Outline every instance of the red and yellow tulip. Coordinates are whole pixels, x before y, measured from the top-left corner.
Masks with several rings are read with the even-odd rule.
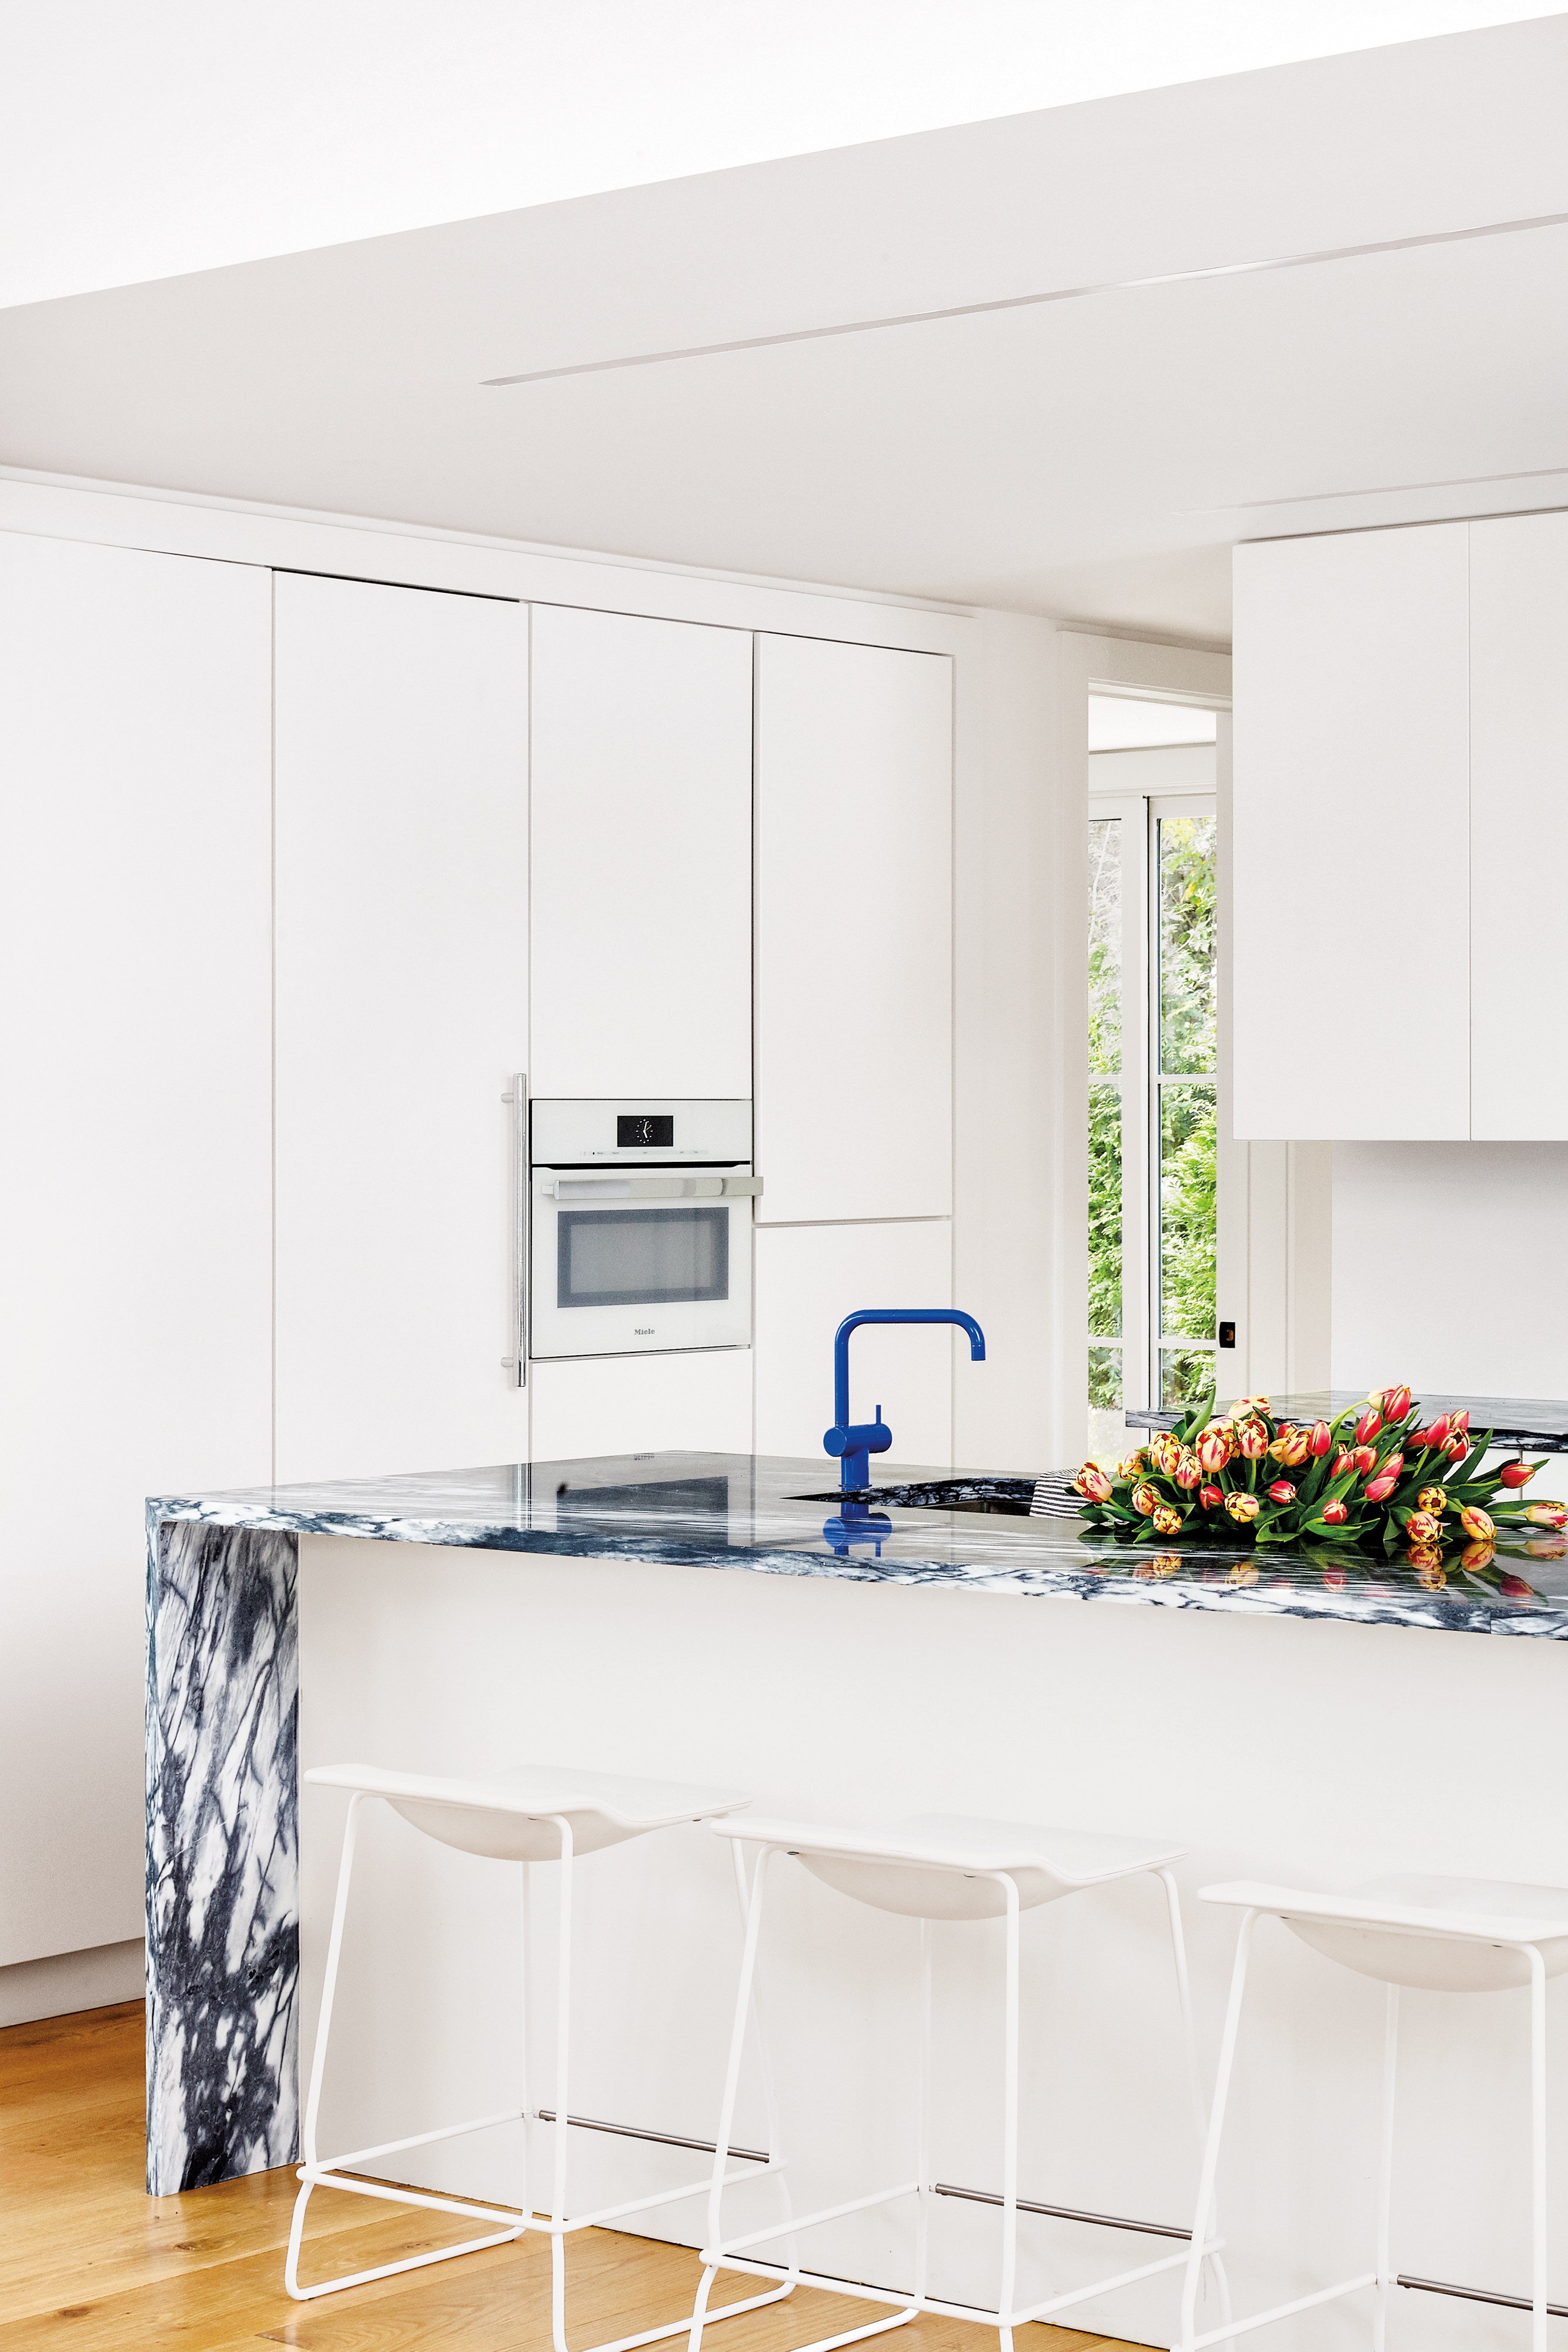
[[[1074,1482],[1075,1490],[1093,1501],[1102,1503],[1110,1499],[1113,1490],[1112,1479],[1098,1464],[1091,1460],[1082,1465]]]

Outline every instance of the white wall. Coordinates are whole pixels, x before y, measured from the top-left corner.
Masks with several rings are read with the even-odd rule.
[[[1343,1143],[1333,1146],[1333,1382],[1355,1389],[1401,1380],[1458,1392],[1519,1397],[1568,1398],[1568,1145],[1540,1143]],[[1568,1457],[1541,1473],[1531,1493],[1568,1493]]]

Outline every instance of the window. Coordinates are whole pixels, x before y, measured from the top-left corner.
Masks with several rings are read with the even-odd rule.
[[[1089,873],[1088,1075],[1089,1310],[1087,1390],[1090,1453],[1108,1457],[1125,1451],[1124,1411],[1197,1399],[1214,1383],[1216,1354],[1218,1055],[1216,973],[1216,816],[1213,792],[1159,790],[1160,783],[1206,781],[1206,753],[1190,748],[1092,759]]]

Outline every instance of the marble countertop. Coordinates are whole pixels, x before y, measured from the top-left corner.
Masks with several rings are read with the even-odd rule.
[[[977,1474],[961,1479],[957,1494],[967,1507],[922,1508],[915,1501],[923,1482],[948,1482],[948,1473],[912,1468],[890,1473],[864,1496],[873,1519],[844,1523],[829,1460],[670,1452],[528,1464],[152,1499],[147,1507],[150,1537],[165,1521],[393,1541],[954,1589],[989,1593],[1568,1639],[1568,1561],[1542,1556],[1506,1561],[1526,1590],[1510,1596],[1454,1561],[1440,1590],[1427,1590],[1401,1561],[1330,1564],[1311,1549],[1123,1549],[1073,1518],[998,1515],[997,1501],[1028,1499],[1035,1481]]]
[[[1477,1433],[1491,1431],[1500,1449],[1542,1453],[1568,1453],[1568,1401],[1451,1394],[1423,1389],[1412,1392],[1425,1422],[1464,1409],[1469,1412],[1469,1427]],[[1269,1409],[1276,1419],[1304,1423],[1333,1419],[1339,1412],[1362,1401],[1367,1391],[1328,1390],[1270,1397]],[[1186,1405],[1128,1411],[1124,1417],[1130,1427],[1152,1429],[1174,1428],[1188,1409]]]

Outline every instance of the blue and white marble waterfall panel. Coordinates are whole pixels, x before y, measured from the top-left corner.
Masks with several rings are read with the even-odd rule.
[[[147,1606],[146,1767],[147,1791],[146,1898],[148,1972],[147,2172],[149,2193],[167,2194],[294,2161],[298,2155],[298,1537],[292,1533],[156,1519],[150,1510]]]

